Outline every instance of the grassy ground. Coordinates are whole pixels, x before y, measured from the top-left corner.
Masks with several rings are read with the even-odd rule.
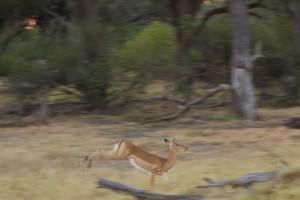
[[[76,116],[71,118],[64,116],[54,118],[49,126],[33,125],[25,127],[8,127],[0,129],[0,200],[40,200],[123,199],[134,199],[128,196],[114,193],[108,190],[95,188],[97,178],[101,177],[140,188],[149,189],[149,177],[134,169],[125,161],[105,161],[99,163],[83,176],[77,167],[77,162],[79,158],[88,153],[97,150],[110,150],[117,138],[124,137],[131,139],[134,143],[153,153],[163,156],[167,154],[167,148],[162,139],[176,137],[178,142],[189,146],[189,151],[178,155],[178,160],[175,166],[169,173],[170,183],[165,183],[161,177],[156,177],[156,186],[154,191],[171,194],[204,194],[208,195],[221,194],[244,190],[227,188],[217,189],[194,189],[193,186],[206,184],[202,179],[206,177],[216,180],[230,179],[249,173],[273,170],[282,166],[279,162],[262,149],[266,149],[289,162],[292,168],[300,168],[300,131],[285,128],[280,125],[283,120],[300,113],[300,109],[268,110],[260,110],[262,121],[254,122],[246,122],[237,120],[222,110],[193,111],[176,121],[165,123],[157,123],[146,125],[137,125],[133,123],[124,121],[117,117],[107,116]],[[253,188],[258,192],[254,194],[246,194],[227,198],[225,199],[244,200],[256,199],[261,200],[273,199],[271,200],[300,199],[299,180],[288,182],[279,181],[275,183],[258,185]]]

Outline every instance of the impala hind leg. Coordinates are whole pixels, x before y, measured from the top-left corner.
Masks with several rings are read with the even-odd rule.
[[[96,152],[91,154],[84,157],[84,162],[88,164],[85,165],[89,168],[93,166],[92,165],[93,161],[106,160],[122,160],[126,159],[132,154],[132,150],[125,145],[127,144],[122,141],[124,140],[120,140],[117,144],[115,144],[113,148],[110,152],[106,153],[102,153]]]

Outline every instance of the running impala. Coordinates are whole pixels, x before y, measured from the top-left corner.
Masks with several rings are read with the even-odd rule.
[[[188,147],[181,145],[176,142],[174,137],[173,141],[171,141],[164,139],[169,146],[169,154],[167,158],[163,158],[157,155],[148,152],[138,147],[128,140],[124,139],[119,139],[114,146],[113,150],[108,153],[104,154],[97,152],[91,154],[86,156],[81,160],[81,164],[82,170],[92,167],[92,162],[100,160],[120,160],[129,159],[131,165],[137,169],[150,175],[150,185],[154,187],[154,179],[156,175],[161,175],[165,181],[168,181],[168,177],[167,174],[168,170],[174,166],[176,159],[176,153],[179,152],[188,150]]]

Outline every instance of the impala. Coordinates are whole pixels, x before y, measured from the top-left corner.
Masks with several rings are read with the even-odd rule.
[[[84,157],[81,161],[82,170],[84,170],[88,167],[92,167],[92,162],[100,160],[118,160],[129,159],[131,165],[137,169],[149,175],[150,175],[150,185],[153,186],[154,184],[154,179],[156,175],[161,175],[165,181],[168,181],[168,177],[167,174],[168,170],[174,166],[176,159],[176,153],[181,151],[185,151],[189,148],[176,142],[174,137],[173,141],[171,141],[164,139],[169,146],[169,154],[167,158],[163,158],[157,155],[148,152],[138,147],[128,140],[124,139],[119,139],[112,150],[108,153],[104,154],[97,152],[91,154]]]

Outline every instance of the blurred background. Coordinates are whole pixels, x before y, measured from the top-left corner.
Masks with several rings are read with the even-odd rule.
[[[267,161],[268,164],[257,165],[256,159],[264,161],[270,158],[253,145],[258,143],[288,157],[292,163],[299,164],[293,159],[300,152],[296,144],[300,136],[298,130],[284,128],[282,124],[295,128],[300,128],[299,112],[300,50],[300,2],[296,0],[252,0],[246,1],[230,0],[43,0],[0,0],[0,144],[5,150],[1,153],[4,158],[0,170],[7,172],[1,183],[10,183],[0,193],[1,199],[77,199],[70,191],[79,190],[78,199],[95,199],[102,195],[113,198],[113,193],[99,192],[93,188],[97,170],[93,171],[84,178],[78,175],[74,167],[74,160],[103,146],[106,150],[117,137],[129,137],[153,151],[159,152],[167,147],[163,146],[163,137],[178,137],[195,147],[193,153],[179,158],[190,162],[191,171],[197,174],[197,169],[219,179],[231,178],[252,171],[273,169],[276,161]],[[272,193],[274,188],[263,188],[257,196],[262,199],[295,199],[299,199],[300,193],[293,186],[286,188],[282,185],[277,188],[279,192]],[[115,169],[111,167],[119,164],[108,164],[105,170],[111,173],[117,171],[111,178],[117,180],[121,177],[131,183],[146,187],[148,179],[144,174],[138,179],[132,179],[130,168],[125,164]],[[182,187],[164,185],[159,192],[198,193],[190,188],[198,184],[203,177],[199,173],[199,179],[187,178]],[[65,173],[66,193],[59,189],[57,178]],[[212,167],[199,168],[197,161],[200,157]],[[240,157],[248,164],[248,169],[234,162]],[[40,191],[33,191],[34,185],[46,185],[49,190],[41,186]],[[220,171],[217,166],[226,163],[229,167]],[[184,170],[176,177],[178,182],[184,175]],[[178,168],[185,169],[184,165],[179,164]],[[190,180],[194,185],[188,185]],[[231,155],[226,159],[229,151]]]
[[[296,1],[251,1],[243,3],[244,9],[234,7],[235,1],[204,1],[200,0],[178,1],[114,1],[80,0],[8,1],[2,0],[0,20],[1,40],[0,59],[1,93],[8,95],[1,98],[2,103],[15,104],[18,114],[27,114],[31,109],[28,103],[37,103],[41,97],[45,105],[40,112],[47,112],[47,104],[66,102],[84,103],[89,109],[117,107],[123,106],[140,97],[145,97],[146,87],[155,83],[157,90],[166,90],[175,94],[184,101],[190,101],[199,92],[214,87],[219,84],[232,83],[236,104],[243,104],[244,100],[256,96],[260,106],[288,107],[299,105],[299,32],[299,6]],[[251,74],[240,75],[244,80],[248,77],[253,80],[244,81],[245,86],[234,81],[235,72],[232,68],[244,68],[238,65],[244,62]],[[238,115],[245,118],[256,118],[243,113],[236,108]],[[244,87],[252,87],[254,83],[256,90],[248,92]],[[41,113],[43,121],[47,121],[46,117],[47,113]],[[243,58],[237,58],[240,51]],[[242,100],[236,96],[245,96]],[[239,92],[239,90],[245,90],[244,94]],[[250,61],[252,57],[258,58]]]

